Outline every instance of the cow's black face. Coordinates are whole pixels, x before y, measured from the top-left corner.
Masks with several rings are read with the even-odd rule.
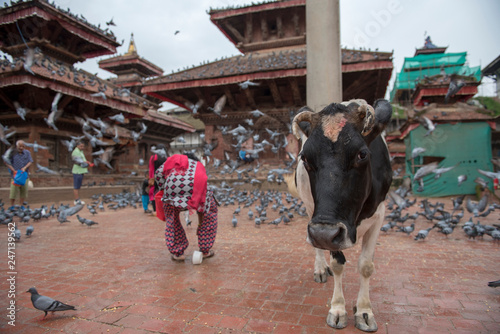
[[[356,242],[356,229],[359,222],[359,216],[370,190],[371,185],[370,152],[364,138],[353,124],[349,123],[342,114],[322,116],[320,123],[313,129],[302,150],[301,158],[309,176],[312,195],[314,202],[314,212],[308,227],[309,239],[314,247],[330,250],[338,250],[350,247]],[[333,136],[329,127],[337,127]],[[337,119],[327,120],[332,117]],[[341,127],[337,126],[340,121]]]
[[[300,162],[298,163],[296,179],[299,193],[309,209],[313,208],[312,216],[308,226],[308,239],[315,247],[334,251],[348,248],[355,244],[357,237],[357,228],[363,219],[370,217],[374,214],[379,203],[383,201],[391,182],[391,170],[387,147],[379,135],[391,118],[392,108],[387,100],[377,100],[373,108],[360,99],[344,104],[331,104],[317,114],[306,107],[295,117],[292,126],[294,134],[303,142]]]

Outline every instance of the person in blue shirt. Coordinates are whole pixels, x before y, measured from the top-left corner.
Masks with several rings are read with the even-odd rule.
[[[24,202],[28,195],[29,168],[33,162],[33,160],[29,151],[25,149],[25,142],[22,140],[18,140],[16,143],[16,149],[14,149],[11,155],[8,159],[10,163],[6,162],[6,164],[9,169],[12,179],[14,179],[15,174],[19,171],[28,172],[28,178],[23,186],[15,185],[11,182],[10,191],[10,195],[11,209],[14,209],[15,200],[19,192],[20,205],[23,209]]]

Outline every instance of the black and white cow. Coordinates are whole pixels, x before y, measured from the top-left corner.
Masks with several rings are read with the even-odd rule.
[[[342,288],[342,274],[346,260],[341,250],[354,246],[362,237],[362,250],[358,262],[358,268],[361,278],[360,288],[355,311],[355,326],[364,331],[376,331],[377,327],[369,298],[369,279],[374,270],[373,258],[376,241],[383,221],[385,210],[384,200],[392,181],[392,172],[387,145],[380,135],[391,118],[392,108],[387,100],[377,100],[373,108],[363,100],[353,100],[339,104],[332,104],[317,113],[305,107],[293,119],[293,131],[295,136],[303,142],[295,177],[297,191],[304,203],[310,218],[307,233],[307,240],[316,250],[314,276],[315,282],[326,282],[328,275],[334,275],[334,290],[327,321],[328,325],[335,328],[343,328],[347,326],[347,316]],[[330,250],[330,267],[326,261],[323,250]]]

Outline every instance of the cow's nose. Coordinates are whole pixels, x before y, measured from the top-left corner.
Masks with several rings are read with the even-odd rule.
[[[343,241],[345,236],[345,230],[343,226],[324,223],[312,223],[308,225],[308,230],[309,238],[311,242],[314,247],[328,250],[333,251],[340,250]]]

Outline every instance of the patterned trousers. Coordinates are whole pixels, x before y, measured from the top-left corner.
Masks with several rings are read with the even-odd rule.
[[[166,225],[165,234],[166,245],[171,254],[178,256],[183,255],[189,244],[184,228],[182,226],[179,216],[181,209],[164,202],[163,204],[164,208]],[[199,249],[202,253],[207,254],[214,244],[217,230],[217,214],[218,212],[217,205],[213,196],[210,196],[210,208],[209,212],[203,214],[203,219],[198,226],[197,231]]]

